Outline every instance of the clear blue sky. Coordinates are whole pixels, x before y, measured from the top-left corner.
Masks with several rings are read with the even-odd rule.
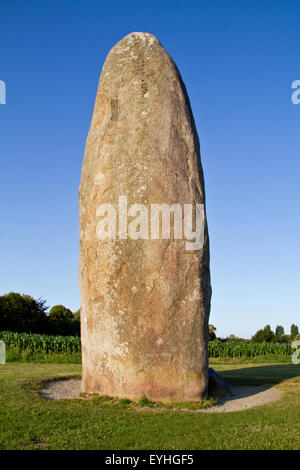
[[[155,34],[177,63],[189,94],[201,143],[202,161],[206,180],[207,210],[211,243],[211,268],[213,292],[211,322],[216,325],[219,337],[234,334],[248,337],[269,322],[273,328],[280,323],[288,330],[291,323],[300,323],[300,223],[299,218],[300,176],[300,106],[291,103],[291,83],[300,78],[299,48],[300,40],[300,2],[291,0],[182,1],[174,0],[146,1],[42,0],[0,0],[0,33],[1,48],[0,77],[7,85],[7,105],[0,105],[0,145],[1,167],[0,202],[1,214],[0,237],[0,294],[15,291],[44,297],[50,305],[63,304],[75,311],[80,305],[77,279],[78,257],[78,192],[83,154],[101,68],[111,47],[131,31],[145,31]]]

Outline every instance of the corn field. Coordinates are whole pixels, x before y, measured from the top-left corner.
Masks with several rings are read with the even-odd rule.
[[[291,347],[287,344],[281,343],[256,343],[233,341],[224,342],[216,340],[217,341],[210,341],[208,344],[208,353],[210,358],[227,357],[233,358],[240,357],[251,357],[269,355],[291,355],[293,351]]]
[[[29,351],[37,353],[80,353],[81,347],[80,338],[76,336],[55,336],[12,332],[8,331],[0,331],[0,338],[6,345],[7,350],[25,351]],[[233,358],[242,357],[253,357],[273,354],[276,355],[290,355],[294,352],[288,344],[276,343],[256,343],[232,341],[223,342],[215,340],[208,343],[208,353],[210,358],[227,357]]]
[[[22,333],[18,333],[7,331],[0,331],[0,338],[6,345],[7,350],[25,351],[29,351],[37,353],[79,353],[81,350],[80,338],[76,336],[57,336]]]

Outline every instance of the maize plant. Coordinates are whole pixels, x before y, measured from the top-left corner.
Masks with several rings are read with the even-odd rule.
[[[0,340],[4,341],[8,350],[25,351],[29,351],[39,353],[45,352],[48,353],[77,353],[81,351],[81,347],[80,338],[76,336],[56,336],[13,332],[7,331],[0,331]]]
[[[81,350],[80,338],[76,336],[56,336],[35,334],[23,333],[18,333],[7,331],[0,331],[0,338],[6,345],[7,350],[26,351],[30,351],[38,353],[79,353]],[[291,355],[293,351],[290,345],[283,343],[257,343],[233,341],[223,341],[215,340],[208,343],[208,353],[210,358],[226,357],[230,358],[251,357],[274,354],[275,355]]]
[[[224,357],[236,358],[241,357],[251,357],[267,355],[273,354],[276,355],[292,355],[292,349],[290,345],[283,343],[256,343],[233,341],[220,341],[216,340],[208,342],[208,351],[209,357],[213,358]]]

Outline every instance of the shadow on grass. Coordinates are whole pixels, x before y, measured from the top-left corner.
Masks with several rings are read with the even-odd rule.
[[[235,369],[219,371],[218,373],[228,382],[233,386],[260,386],[258,385],[270,386],[278,384],[286,380],[291,379],[296,377],[300,377],[300,364],[275,364],[271,365],[267,365],[250,367],[235,368]]]

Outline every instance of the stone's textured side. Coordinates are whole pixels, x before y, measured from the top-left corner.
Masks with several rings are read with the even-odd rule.
[[[86,145],[80,188],[80,247],[79,278],[81,298],[81,324],[83,368],[82,391],[131,398],[145,395],[151,399],[196,400],[206,395],[208,378],[207,343],[208,320],[211,294],[209,264],[209,244],[206,223],[204,248],[198,251],[185,251],[185,240],[143,240],[121,239],[101,241],[96,236],[97,223],[96,210],[99,204],[112,203],[117,209],[120,194],[128,197],[128,206],[140,202],[150,209],[150,204],[200,204],[205,202],[204,187],[198,138],[187,94],[176,65],[157,39],[149,33],[131,33],[114,46],[107,57],[101,75],[90,129]]]

